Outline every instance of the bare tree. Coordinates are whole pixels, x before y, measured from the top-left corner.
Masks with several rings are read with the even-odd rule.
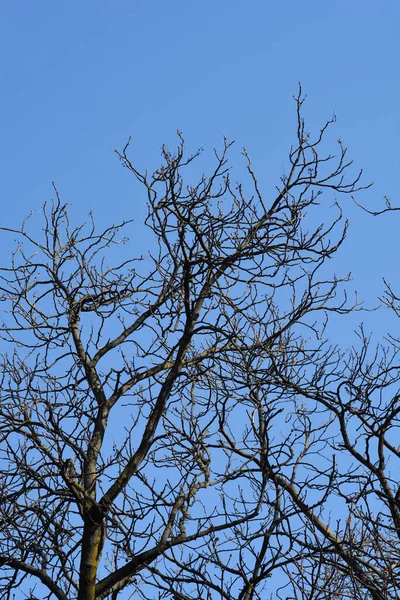
[[[187,156],[181,134],[176,153],[163,148],[163,165],[151,175],[139,172],[129,157],[128,144],[118,156],[147,193],[149,250],[145,257],[129,258],[129,245],[120,246],[120,232],[129,222],[98,232],[91,216],[88,224],[73,227],[57,192],[53,205],[43,207],[44,228],[40,235],[33,234],[29,217],[19,229],[1,228],[19,237],[10,267],[1,270],[1,298],[5,313],[1,336],[13,350],[2,355],[1,427],[0,600],[25,597],[89,600],[109,598],[188,599],[329,598],[397,598],[400,580],[398,483],[392,473],[399,455],[396,439],[399,414],[397,340],[371,357],[366,336],[358,349],[346,354],[328,345],[325,332],[328,314],[347,314],[358,307],[346,298],[346,277],[330,275],[330,262],[345,238],[347,226],[338,203],[332,207],[332,199],[361,189],[360,176],[346,177],[351,164],[339,139],[337,156],[323,153],[329,121],[314,138],[306,131],[301,113],[304,97],[297,98],[297,140],[289,155],[288,172],[281,179],[274,199],[263,197],[246,150],[247,184],[232,184],[228,160],[231,144],[225,141],[211,174],[189,184],[197,154]],[[398,298],[388,290],[387,301],[395,306]],[[322,202],[324,224],[319,221]]]

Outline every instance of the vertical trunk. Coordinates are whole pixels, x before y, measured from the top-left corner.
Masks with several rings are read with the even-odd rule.
[[[101,554],[103,543],[103,529],[102,525],[91,522],[86,522],[84,527],[81,558],[78,600],[95,600],[96,582],[98,566]]]

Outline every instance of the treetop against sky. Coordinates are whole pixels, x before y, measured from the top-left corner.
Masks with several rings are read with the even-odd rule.
[[[0,43],[3,57],[2,94],[1,198],[2,302],[1,481],[0,600],[23,596],[40,599],[217,598],[248,600],[259,598],[397,598],[399,593],[398,404],[398,212],[385,210],[385,195],[397,206],[398,132],[398,2],[261,2],[138,2],[32,3],[26,0],[0,7]]]

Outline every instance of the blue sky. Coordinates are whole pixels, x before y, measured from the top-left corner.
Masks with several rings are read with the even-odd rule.
[[[141,167],[156,168],[161,144],[174,145],[176,129],[183,131],[190,149],[204,146],[207,151],[220,144],[224,134],[238,143],[235,161],[243,144],[248,148],[266,195],[270,194],[286,164],[287,151],[294,140],[295,129],[293,96],[300,80],[309,98],[306,113],[310,129],[317,128],[335,111],[338,118],[334,136],[342,138],[357,166],[365,169],[365,182],[374,181],[376,185],[362,196],[363,203],[377,207],[385,193],[400,205],[397,182],[399,167],[399,39],[400,5],[397,0],[377,2],[370,0],[318,0],[269,2],[265,0],[141,1],[135,0],[67,2],[21,0],[0,3],[1,84],[1,167],[0,192],[4,209],[1,224],[16,225],[24,215],[53,196],[51,183],[54,179],[64,200],[72,203],[72,212],[79,223],[91,208],[101,223],[140,215],[144,199],[112,151],[132,136],[132,155]],[[381,274],[393,280],[399,247],[397,214],[372,220],[346,201],[353,226],[340,264],[353,270],[358,290],[379,292]],[[2,251],[9,248],[11,238],[0,238]]]

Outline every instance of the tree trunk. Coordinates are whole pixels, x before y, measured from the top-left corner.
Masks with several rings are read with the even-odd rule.
[[[102,526],[91,522],[86,522],[84,529],[80,570],[80,574],[78,600],[95,600],[96,594],[96,581],[97,571],[104,539]]]

